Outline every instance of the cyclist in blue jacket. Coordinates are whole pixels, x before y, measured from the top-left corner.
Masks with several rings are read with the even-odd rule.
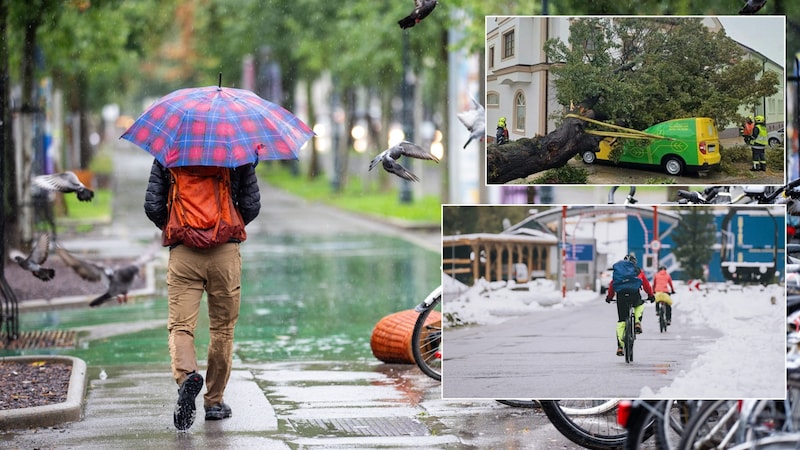
[[[634,330],[636,334],[642,333],[641,321],[644,308],[644,302],[638,290],[643,289],[648,296],[647,300],[653,302],[655,298],[652,288],[643,271],[636,265],[637,261],[635,254],[629,254],[612,266],[614,272],[606,296],[606,302],[610,303],[616,294],[617,298],[618,320],[616,329],[617,347],[616,356],[623,356],[624,352],[622,343],[625,332],[625,326],[630,305],[634,306],[635,321]]]

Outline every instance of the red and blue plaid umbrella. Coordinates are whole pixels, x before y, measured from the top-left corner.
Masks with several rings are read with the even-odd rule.
[[[152,154],[164,167],[193,166],[207,166],[236,167],[261,160],[285,160],[298,159],[298,151],[314,133],[305,123],[283,107],[265,100],[248,90],[211,86],[207,87],[180,89],[162,97],[147,109],[121,137],[137,145]]]

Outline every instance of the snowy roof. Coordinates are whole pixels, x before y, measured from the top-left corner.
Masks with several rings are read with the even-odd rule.
[[[463,234],[451,236],[442,236],[443,244],[448,243],[463,244],[471,241],[500,242],[515,242],[524,243],[555,244],[559,241],[554,235],[546,235],[539,233],[533,236],[525,234],[508,234],[504,233],[500,234],[486,233],[473,233],[471,234]]]

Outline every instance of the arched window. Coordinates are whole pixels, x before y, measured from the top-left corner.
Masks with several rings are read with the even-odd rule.
[[[514,130],[518,132],[522,132],[524,135],[525,129],[526,113],[525,96],[523,92],[519,92],[515,95],[514,104]]]

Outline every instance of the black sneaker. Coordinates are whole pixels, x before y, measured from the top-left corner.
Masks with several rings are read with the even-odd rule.
[[[616,356],[624,356],[624,352],[622,347],[620,346],[619,345],[616,352]]]
[[[193,372],[188,375],[178,390],[178,399],[174,411],[173,417],[175,427],[179,430],[186,430],[190,428],[194,421],[196,413],[195,399],[202,389],[203,385],[203,378],[200,374]]]
[[[228,405],[223,402],[209,407],[205,407],[205,420],[220,420],[226,418],[230,418],[232,415],[232,410]]]

